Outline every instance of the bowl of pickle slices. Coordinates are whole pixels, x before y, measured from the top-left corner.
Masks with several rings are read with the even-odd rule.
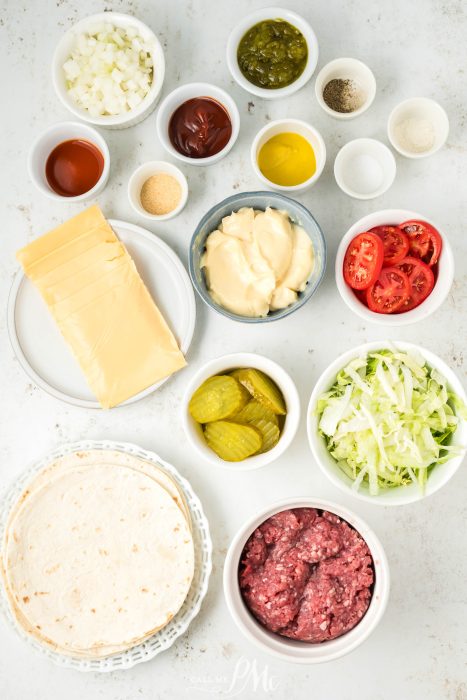
[[[227,468],[239,470],[254,469],[274,462],[289,446],[297,430],[300,416],[300,402],[295,384],[285,370],[276,363],[264,356],[248,353],[239,353],[220,357],[208,362],[194,375],[187,388],[183,403],[183,424],[188,439],[195,449],[207,460],[213,464]]]

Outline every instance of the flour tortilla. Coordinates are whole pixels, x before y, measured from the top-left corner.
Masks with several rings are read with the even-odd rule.
[[[165,488],[143,471],[115,465],[97,465],[69,468],[75,463],[71,460],[66,466],[52,465],[38,475],[13,509],[6,532],[3,561],[4,575],[13,613],[24,630],[49,646],[73,655],[101,656],[123,650],[147,638],[167,623],[183,604],[192,580],[194,564],[193,540],[183,512]]]
[[[59,472],[69,469],[96,464],[112,464],[124,466],[140,471],[153,478],[165,488],[175,501],[182,511],[191,529],[191,516],[185,498],[181,489],[168,473],[159,466],[128,453],[115,450],[92,449],[68,453],[55,460],[49,465],[41,470],[29,483],[10,512],[5,530],[6,534],[9,528],[9,524],[17,511],[24,501],[31,496],[33,492],[51,479]]]
[[[127,466],[150,476],[166,488],[187,517],[191,530],[191,520],[187,504],[181,489],[167,472],[153,463],[124,452],[113,450],[101,450],[95,449],[72,453],[62,456],[40,471],[28,485],[9,514],[9,523],[13,518],[15,514],[24,501],[31,497],[34,491],[51,480],[59,473],[91,464],[100,464],[110,462]],[[18,608],[5,581],[6,592],[11,607],[17,620],[24,630],[37,639],[42,644],[55,651],[77,657],[94,658],[106,656],[120,652],[129,648],[128,644],[117,646],[111,646],[97,645],[86,651],[71,648],[63,649],[49,639],[44,637],[29,621]],[[152,636],[165,625],[162,625],[147,632],[143,637],[132,640],[131,646],[142,643]],[[4,532],[8,533],[8,525]]]

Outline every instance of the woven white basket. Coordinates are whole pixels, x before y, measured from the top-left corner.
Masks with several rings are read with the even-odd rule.
[[[174,467],[163,460],[156,454],[129,443],[109,441],[89,441],[78,442],[63,446],[52,452],[25,472],[0,498],[0,541],[3,541],[4,531],[9,512],[29,481],[42,469],[58,458],[71,452],[100,449],[121,451],[153,463],[167,472],[180,488],[185,498],[191,515],[195,553],[195,564],[194,577],[187,597],[182,607],[175,617],[163,628],[146,641],[131,648],[124,652],[102,659],[89,660],[69,657],[52,651],[45,647],[25,633],[14,620],[2,584],[0,599],[0,608],[11,625],[33,648],[59,665],[77,670],[105,672],[128,668],[152,658],[171,646],[177,638],[183,634],[198,613],[207,591],[212,565],[212,545],[209,529],[209,525],[199,500],[188,481],[180,475]]]

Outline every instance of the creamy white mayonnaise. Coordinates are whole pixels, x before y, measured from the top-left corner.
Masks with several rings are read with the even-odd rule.
[[[269,311],[287,307],[297,299],[297,293],[304,290],[314,264],[314,255],[311,240],[302,227],[292,223],[287,212],[268,208],[264,211],[256,211],[251,208],[243,208],[223,219],[219,228],[211,233],[206,240],[206,249],[201,262],[211,296],[216,303],[239,315],[254,317],[266,316]]]

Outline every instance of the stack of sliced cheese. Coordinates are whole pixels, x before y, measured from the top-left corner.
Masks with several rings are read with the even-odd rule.
[[[120,242],[96,204],[20,250],[17,255],[26,275],[37,287],[80,366],[89,385],[102,407],[107,408],[117,405],[185,366],[186,362],[169,327],[150,295],[124,245]]]
[[[189,591],[194,572],[194,549],[189,511],[179,487],[166,471],[149,462],[123,452],[102,450],[91,450],[64,455],[40,471],[14,504],[9,515],[2,545],[2,576],[11,611],[17,623],[28,635],[54,651],[77,658],[99,658],[124,651],[146,640],[169,623],[183,605]]]

